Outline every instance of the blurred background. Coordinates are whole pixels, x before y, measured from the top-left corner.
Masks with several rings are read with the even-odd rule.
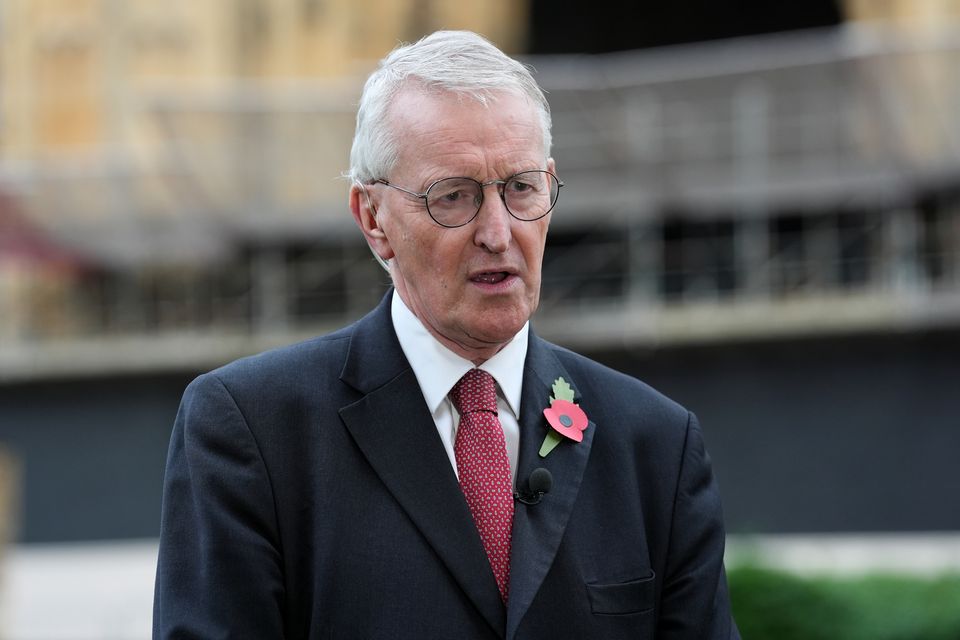
[[[960,0],[838,0],[639,3],[622,0],[489,0],[485,2],[430,0],[0,0],[0,540],[0,638],[148,638],[165,452],[181,392],[192,377],[237,357],[331,330],[358,318],[377,302],[388,284],[348,214],[344,179],[361,82],[387,50],[439,28],[473,29],[535,67],[553,109],[556,163],[565,187],[548,238],[541,309],[533,322],[539,333],[647,381],[699,413],[725,500],[735,605],[746,638],[789,638],[786,627],[752,621],[810,601],[812,579],[862,582],[877,572],[936,587],[937,612],[911,616],[938,620],[944,638],[960,638],[960,589],[944,575],[960,565]],[[862,617],[834,591],[824,596],[834,627],[796,637],[855,637],[836,620]],[[754,593],[781,594],[781,601],[757,602]],[[894,637],[940,638],[923,630]],[[886,586],[896,604],[905,587]]]

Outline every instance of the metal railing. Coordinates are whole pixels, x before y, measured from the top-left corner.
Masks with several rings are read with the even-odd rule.
[[[960,34],[947,32],[921,41],[895,33],[841,29],[586,57],[530,59],[549,95],[554,117],[555,159],[568,188],[553,219],[544,270],[544,296],[538,323],[544,333],[582,345],[738,337],[826,330],[866,330],[960,323],[960,118]],[[238,336],[230,344],[288,337],[340,324],[369,306],[386,281],[353,228],[339,174],[347,160],[358,83],[347,82],[330,91],[302,86],[275,91],[248,85],[215,95],[144,94],[137,120],[161,142],[147,154],[117,149],[82,162],[0,166],[0,188],[12,193],[44,234],[84,258],[84,268],[62,277],[21,269],[0,288],[8,313],[0,313],[0,339],[11,353],[59,340],[137,335]]]

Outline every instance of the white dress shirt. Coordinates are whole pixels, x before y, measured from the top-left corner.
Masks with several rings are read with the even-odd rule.
[[[414,372],[455,474],[457,470],[454,449],[454,441],[459,422],[459,415],[448,395],[453,387],[465,373],[474,367],[473,363],[454,353],[434,338],[394,291],[391,308],[392,322],[402,349]],[[498,416],[504,431],[508,459],[515,485],[516,470],[519,447],[519,416],[523,371],[527,350],[529,323],[525,323],[512,340],[494,356],[478,367],[491,374],[497,385]]]

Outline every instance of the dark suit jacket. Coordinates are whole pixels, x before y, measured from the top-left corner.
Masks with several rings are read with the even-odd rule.
[[[718,492],[695,416],[644,384],[531,335],[523,382],[518,483],[540,465],[552,471],[554,488],[536,505],[516,504],[509,604],[503,605],[474,524],[416,380],[392,329],[388,297],[361,321],[336,333],[239,361],[197,378],[186,390],[174,429],[166,470],[154,624],[154,638],[524,638],[647,638],[700,640],[739,637],[731,618],[722,560],[724,536]],[[544,417],[553,381],[561,376],[571,383],[590,422],[581,444],[565,440],[544,460],[537,455],[547,429]]]

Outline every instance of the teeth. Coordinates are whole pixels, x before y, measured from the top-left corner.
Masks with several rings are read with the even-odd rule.
[[[490,284],[495,284],[504,280],[509,275],[505,272],[490,272],[479,274],[473,278],[475,281]]]

